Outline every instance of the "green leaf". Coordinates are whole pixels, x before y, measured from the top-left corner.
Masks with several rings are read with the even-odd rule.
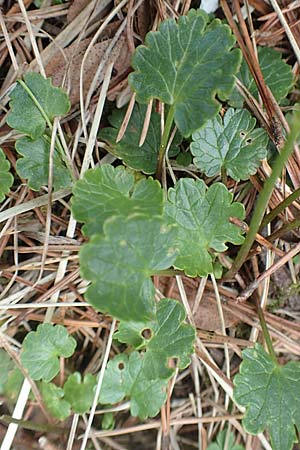
[[[114,336],[119,342],[128,344],[132,346],[137,349],[143,347],[147,344],[147,340],[148,336],[152,334],[156,323],[155,321],[149,321],[139,322],[129,321],[131,322],[124,321],[119,322],[118,330],[115,332]]]
[[[129,75],[129,83],[137,95],[137,100],[142,103],[148,103],[150,99],[155,98],[169,105],[173,108],[175,123],[183,136],[188,137],[208,120],[214,117],[220,109],[220,103],[216,100],[216,96],[222,100],[227,99],[234,85],[234,75],[239,67],[241,56],[239,49],[232,50],[235,40],[229,27],[223,24],[217,19],[210,23],[207,14],[199,10],[191,10],[187,15],[179,18],[178,23],[173,19],[164,21],[156,32],[149,32],[146,37],[145,46],[139,45],[133,57],[132,65],[136,72]]]
[[[294,442],[298,442],[295,427],[300,431],[300,362],[292,361],[283,366],[276,364],[272,359],[264,350],[261,345],[256,344],[254,349],[247,349],[243,351],[243,360],[240,366],[240,372],[234,379],[235,388],[234,391],[234,399],[240,405],[246,407],[246,412],[243,421],[243,425],[246,431],[251,434],[258,434],[268,429],[270,436],[273,450],[291,450]]]
[[[10,95],[11,100],[10,105],[11,110],[7,118],[7,122],[10,127],[14,128],[18,131],[29,135],[33,140],[39,138],[44,133],[46,126],[46,116],[51,123],[55,117],[66,114],[70,108],[70,103],[67,94],[61,89],[53,86],[50,78],[46,79],[41,75],[37,73],[28,73],[24,75],[24,82],[18,82],[16,86],[13,90]],[[32,98],[29,94],[26,88],[32,93]]]
[[[30,188],[37,191],[44,185],[48,185],[49,162],[50,146],[50,139],[46,136],[42,136],[34,141],[27,137],[17,140],[15,146],[18,153],[24,157],[17,160],[17,170],[20,177],[23,178],[28,179],[28,184]],[[64,166],[58,151],[56,149],[53,156],[53,185],[56,190],[70,185],[72,181],[69,169]]]
[[[108,363],[105,373],[101,389],[99,401],[102,404],[114,404],[121,401],[126,397],[130,397],[130,411],[133,416],[138,416],[143,419],[157,415],[166,398],[166,389],[168,380],[164,379],[150,379],[146,377],[143,368],[143,356],[137,352],[132,352],[129,357],[125,354],[120,354]]]
[[[41,382],[40,389],[43,401],[46,407],[52,416],[60,420],[63,420],[70,416],[71,412],[71,408],[69,403],[63,399],[64,395],[64,392],[62,388],[58,387],[52,383]]]
[[[233,196],[222,183],[216,183],[207,189],[205,183],[201,180],[195,180],[188,178],[180,179],[174,188],[169,189],[169,202],[167,205],[167,214],[172,223],[177,223],[179,227],[178,240],[177,245],[179,252],[174,266],[185,271],[188,276],[194,277],[198,275],[203,276],[213,272],[212,257],[209,249],[213,249],[217,252],[224,252],[227,248],[225,243],[229,242],[237,245],[243,242],[241,231],[238,227],[229,222],[230,217],[235,217],[240,219],[244,218],[244,208],[242,204],[238,203],[232,203]]]
[[[0,386],[3,387],[7,381],[9,377],[9,373],[13,370],[15,366],[13,361],[8,354],[4,350],[0,349]]]
[[[10,164],[8,160],[6,158],[5,154],[1,148],[0,149],[0,201],[1,203],[4,199],[6,194],[8,194],[13,183],[14,179],[11,173],[9,172],[10,168]]]
[[[51,380],[56,376],[60,369],[59,360],[61,356],[65,358],[70,357],[73,353],[76,346],[76,342],[74,338],[68,335],[67,329],[60,325],[54,326],[48,323],[38,325],[36,331],[28,333],[23,342],[23,347],[21,355],[21,362],[28,371],[31,378],[35,380],[39,380],[41,379],[47,382]]]
[[[97,382],[95,377],[91,374],[84,375],[83,382],[81,379],[81,375],[78,371],[69,376],[63,388],[64,392],[65,398],[71,405],[73,411],[79,414],[83,414],[89,410],[92,404],[94,397],[94,388]]]
[[[267,154],[268,137],[266,132],[260,128],[254,129],[256,121],[247,110],[234,111],[231,107],[224,115],[223,120],[219,115],[212,120],[208,121],[204,127],[192,135],[194,141],[191,145],[191,151],[194,156],[194,164],[209,177],[214,176],[221,173],[221,170],[225,170],[230,177],[237,181],[247,179],[256,172],[261,160],[265,158]]]
[[[4,386],[3,392],[5,397],[7,397],[11,400],[15,400],[17,399],[23,383],[24,379],[24,377],[22,373],[17,366],[9,373],[9,375],[8,379]]]
[[[227,430],[222,430],[218,435],[216,441],[208,446],[207,450],[224,450],[226,441],[227,434]],[[245,448],[241,445],[235,444],[235,438],[234,433],[230,432],[230,433],[226,449],[229,450],[245,450]]]
[[[166,226],[161,219],[135,214],[126,219],[119,216],[106,220],[103,229],[104,235],[94,235],[88,244],[84,245],[80,252],[80,264],[82,277],[92,282],[86,293],[86,298],[96,309],[109,314],[121,320],[127,320],[138,321],[152,319],[154,314],[154,296],[155,290],[150,277],[159,271],[169,268],[176,259],[176,251],[174,245],[177,229],[173,226]]]
[[[294,83],[294,78],[291,66],[281,59],[280,52],[272,48],[264,47],[258,47],[258,57],[261,69],[266,83],[278,102],[287,96]],[[240,70],[237,76],[255,98],[258,99],[258,91],[254,80],[249,70],[247,63],[243,60]],[[244,102],[243,98],[235,88],[230,96],[229,103],[236,108],[242,108]]]
[[[147,107],[141,104],[136,103],[125,133],[121,141],[116,144],[116,139],[126,111],[124,110],[117,110],[108,118],[112,126],[101,130],[99,138],[109,144],[108,150],[117,157],[123,160],[126,165],[135,170],[141,171],[147,174],[152,174],[156,172],[157,161],[161,138],[161,116],[153,109],[151,115],[150,122],[146,138],[144,143],[140,148],[139,143],[145,119]],[[178,152],[178,146],[182,139],[179,133],[176,133],[168,153],[170,156]]]
[[[101,233],[105,220],[114,215],[120,215],[126,217],[130,214],[140,212],[151,216],[162,215],[163,207],[163,192],[158,182],[150,178],[146,179],[142,179],[136,183],[132,173],[121,166],[115,168],[110,165],[103,165],[96,169],[88,170],[82,180],[77,181],[73,189],[72,208],[72,212],[75,218],[80,222],[85,222],[83,230],[86,235],[91,236],[96,233]]]

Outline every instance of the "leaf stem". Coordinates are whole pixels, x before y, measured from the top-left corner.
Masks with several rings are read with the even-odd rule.
[[[266,179],[264,186],[258,197],[256,206],[249,226],[249,230],[245,239],[232,266],[226,274],[225,277],[227,279],[232,278],[242,265],[247,257],[250,250],[254,242],[270,199],[275,183],[280,176],[285,164],[293,150],[294,143],[296,140],[300,132],[299,121],[300,123],[300,113],[298,112],[294,114],[291,126],[291,130],[280,153],[277,156],[270,177]]]
[[[166,122],[165,123],[164,129],[161,141],[159,152],[157,165],[156,178],[160,180],[162,175],[162,171],[163,163],[166,151],[168,141],[172,125],[174,118],[174,106],[171,106],[168,113]]]
[[[261,229],[269,223],[279,214],[298,198],[300,197],[300,187],[299,187],[279,204],[268,214],[264,217],[263,221],[262,221],[260,229]]]
[[[268,330],[263,311],[260,305],[257,305],[257,310],[260,323],[262,331],[268,350],[269,353],[273,361],[277,364],[278,364],[277,358],[275,353],[270,335]]]

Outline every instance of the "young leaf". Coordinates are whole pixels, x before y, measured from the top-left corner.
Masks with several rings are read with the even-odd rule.
[[[132,346],[137,349],[144,347],[147,343],[147,338],[152,335],[154,328],[156,324],[156,321],[133,322],[133,321],[122,321],[119,323],[118,330],[114,334],[114,338],[116,338],[119,342],[128,344]]]
[[[43,380],[47,382],[52,380],[56,376],[59,371],[59,357],[61,356],[66,358],[72,355],[76,346],[76,342],[74,338],[68,335],[67,329],[60,325],[54,326],[48,323],[38,325],[37,331],[28,333],[23,342],[23,347],[21,355],[21,362],[28,371],[31,378],[35,380]]]
[[[243,425],[246,431],[251,434],[258,434],[268,429],[270,435],[272,448],[275,450],[291,450],[294,442],[298,442],[295,427],[300,431],[300,362],[292,361],[283,366],[276,364],[272,359],[264,350],[261,345],[256,344],[254,349],[247,349],[243,351],[243,360],[240,366],[240,372],[234,379],[235,388],[234,391],[234,399],[240,405],[246,407],[246,412],[243,421]]]
[[[92,404],[94,396],[94,388],[97,382],[96,378],[92,374],[88,374],[84,376],[83,381],[81,381],[81,375],[78,371],[69,376],[63,388],[65,400],[69,402],[71,406],[73,411],[78,414],[83,414],[89,410]]]
[[[105,373],[100,394],[99,402],[102,404],[113,404],[121,401],[125,397],[130,397],[130,411],[133,416],[138,416],[143,419],[157,415],[162,405],[166,399],[166,387],[169,380],[163,379],[151,379],[147,378],[143,369],[143,356],[137,352],[132,352],[129,357],[125,354],[120,354],[108,363]]]
[[[247,110],[235,111],[231,108],[224,114],[223,121],[219,114],[212,120],[208,121],[204,127],[193,134],[194,141],[191,145],[191,151],[194,156],[194,164],[208,176],[214,176],[221,173],[221,170],[225,170],[230,177],[237,181],[247,179],[256,172],[261,160],[265,158],[267,154],[268,135],[263,129],[258,128],[254,129],[256,121]]]
[[[2,149],[0,147],[0,202],[4,201],[5,196],[9,191],[13,183],[14,179],[11,173],[9,172],[10,168],[10,164],[5,155]]]
[[[147,214],[150,217],[158,215],[162,215],[163,207],[163,192],[158,182],[150,178],[140,180],[135,184],[134,175],[121,166],[115,168],[110,165],[104,165],[95,169],[87,171],[83,179],[77,181],[73,189],[72,208],[72,212],[77,221],[84,222],[83,230],[86,235],[91,236],[96,233],[101,233],[105,220],[114,215],[120,215],[126,217],[131,214],[139,212]]]
[[[238,49],[232,50],[235,40],[231,33],[230,28],[216,19],[210,23],[207,14],[199,10],[191,10],[187,16],[180,17],[177,23],[172,19],[164,21],[156,32],[149,32],[146,37],[145,46],[138,46],[131,63],[136,72],[129,75],[129,83],[137,95],[137,100],[142,103],[148,103],[150,99],[156,98],[171,106],[173,110],[175,123],[183,136],[188,137],[208,120],[215,116],[219,110],[221,105],[216,99],[216,95],[223,100],[227,99],[234,85],[234,75],[237,71],[240,63],[241,55]]]
[[[64,392],[62,388],[58,387],[52,383],[41,382],[41,384],[39,385],[42,397],[46,407],[52,416],[60,420],[63,420],[70,416],[71,412],[71,408],[69,403],[63,399],[64,395]]]
[[[170,267],[176,259],[176,251],[174,244],[177,232],[176,227],[167,227],[161,219],[138,214],[134,214],[126,219],[119,216],[106,220],[103,227],[104,235],[94,235],[88,244],[84,245],[80,253],[80,264],[82,277],[93,282],[86,292],[86,298],[96,309],[109,314],[121,320],[129,320],[138,321],[152,319],[154,314],[154,287],[150,278],[156,272]]]
[[[60,116],[66,114],[70,108],[70,103],[67,94],[61,89],[53,86],[50,79],[46,79],[41,75],[37,73],[28,73],[24,75],[24,82],[18,82],[16,86],[13,90],[10,95],[11,100],[10,105],[11,110],[7,118],[7,122],[9,126],[19,131],[28,135],[34,140],[41,136],[45,131],[47,120],[52,122],[55,116]]]
[[[32,189],[37,191],[44,185],[48,184],[49,163],[50,145],[49,137],[43,136],[33,141],[27,137],[17,140],[15,146],[18,153],[24,157],[17,160],[17,169],[19,176],[28,180],[28,186]],[[56,190],[70,185],[72,181],[69,170],[63,164],[60,155],[56,149],[53,156],[53,185]]]
[[[292,87],[294,82],[294,78],[291,66],[281,59],[280,52],[272,48],[264,47],[258,47],[258,57],[261,69],[266,83],[278,102],[287,96]],[[255,98],[258,99],[258,91],[254,80],[249,70],[247,63],[243,60],[240,70],[237,76]],[[229,101],[231,105],[237,108],[242,108],[244,102],[243,98],[235,88],[230,96],[230,100]]]
[[[242,204],[238,203],[232,203],[233,196],[222,183],[216,183],[207,189],[205,183],[201,180],[196,181],[189,178],[184,179],[180,179],[174,188],[169,189],[169,201],[167,205],[167,214],[171,222],[177,223],[179,227],[177,247],[178,247],[178,256],[175,262],[175,266],[185,271],[188,276],[194,277],[198,275],[203,276],[213,272],[212,257],[209,250],[211,248],[218,252],[222,252],[227,249],[225,242],[230,242],[237,245],[242,243],[243,239],[240,229],[229,221],[230,217],[235,217],[240,219],[244,218],[244,208]]]
[[[142,171],[147,174],[153,174],[156,170],[157,160],[161,137],[160,126],[160,116],[154,111],[152,111],[150,122],[147,135],[144,143],[140,148],[139,143],[145,117],[147,107],[136,103],[127,128],[125,133],[121,141],[116,143],[118,132],[124,117],[124,111],[116,110],[109,118],[112,127],[101,129],[99,138],[108,143],[110,152],[124,161],[126,165],[135,170]]]
[[[216,442],[213,443],[208,446],[207,450],[224,450],[226,441],[227,434],[227,430],[225,429],[220,432],[217,437]],[[227,450],[245,450],[245,448],[241,445],[235,444],[235,438],[234,433],[230,432],[227,448]]]

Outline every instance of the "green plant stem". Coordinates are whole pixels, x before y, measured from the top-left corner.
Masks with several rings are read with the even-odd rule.
[[[260,229],[264,227],[274,219],[279,214],[298,198],[300,197],[300,187],[297,189],[273,209],[270,213],[265,216],[261,224]]]
[[[276,364],[278,364],[277,358],[275,353],[270,335],[268,330],[263,311],[260,305],[257,305],[257,310],[260,323],[262,331],[268,350],[269,353],[271,357]]]
[[[294,114],[290,132],[284,145],[281,151],[278,155],[273,166],[271,175],[266,180],[263,188],[258,197],[256,206],[249,226],[249,230],[245,239],[232,266],[225,275],[226,279],[232,278],[242,265],[246,259],[251,248],[254,242],[262,221],[264,214],[269,202],[275,183],[280,176],[285,164],[293,150],[294,143],[299,135],[300,129],[299,123],[300,121],[300,114],[298,112]]]
[[[162,173],[163,163],[166,151],[168,141],[170,133],[174,118],[174,108],[175,107],[171,106],[168,113],[161,141],[159,152],[157,165],[156,178],[160,180],[162,175]]]
[[[268,241],[272,242],[277,239],[279,239],[285,234],[299,227],[300,225],[300,219],[298,218],[296,218],[296,219],[288,223],[284,224],[281,228],[277,230],[272,234],[268,237]]]
[[[46,123],[51,131],[52,133],[53,129],[53,125],[47,114],[33,93],[23,80],[18,80],[19,83],[23,88],[32,100],[40,112]],[[66,166],[69,170],[71,174],[73,180],[75,180],[73,172],[72,167],[71,168],[69,162],[67,159],[60,141],[56,135],[55,139],[55,143]]]
[[[1,417],[0,415],[0,420],[8,424],[14,423],[24,428],[25,429],[42,432],[44,433],[47,432],[60,432],[65,431],[57,426],[55,426],[47,424],[43,424],[33,423],[33,422],[20,419],[16,419],[10,416],[6,415],[2,415]]]

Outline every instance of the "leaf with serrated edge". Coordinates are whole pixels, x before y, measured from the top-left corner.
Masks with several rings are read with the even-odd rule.
[[[272,48],[264,47],[258,47],[258,57],[260,65],[265,81],[278,103],[281,99],[285,98],[291,89],[294,83],[294,78],[291,66],[284,61],[281,57],[280,52]],[[237,76],[240,80],[255,98],[258,99],[258,91],[254,80],[248,67],[247,63],[243,60],[240,70]],[[243,106],[244,100],[238,90],[234,89],[231,94],[229,100],[230,105],[240,109]]]
[[[130,397],[130,411],[133,416],[138,416],[142,419],[156,416],[166,399],[166,390],[168,379],[152,379],[147,378],[143,369],[143,356],[137,352],[132,352],[129,357],[125,354],[120,354],[108,363],[105,373],[100,393],[99,402],[102,404],[113,404],[121,401],[125,397]]]
[[[71,406],[73,411],[78,414],[83,414],[89,410],[92,404],[94,396],[94,388],[96,384],[96,377],[91,374],[86,374],[81,381],[81,375],[78,371],[69,376],[63,388],[65,400],[69,402]]]
[[[74,352],[76,345],[76,341],[73,337],[69,336],[66,328],[60,325],[53,326],[53,325],[46,323],[38,326],[36,331],[28,333],[23,342],[23,347],[21,355],[21,362],[28,371],[31,378],[35,380],[43,380],[47,382],[52,380],[56,376],[60,369],[59,360],[61,356],[65,358],[70,357]]]
[[[125,218],[117,216],[105,221],[103,228],[104,235],[94,235],[88,244],[84,245],[80,252],[80,265],[82,277],[92,282],[86,293],[86,298],[96,309],[109,314],[121,320],[129,320],[138,321],[152,319],[154,314],[154,296],[155,290],[150,277],[158,271],[169,268],[174,262],[176,257],[176,250],[174,246],[177,230],[174,226],[166,226],[161,219],[142,215],[136,214]]]
[[[140,45],[133,56],[132,65],[135,70],[129,77],[129,83],[137,95],[137,100],[142,103],[147,103],[153,98],[158,99],[174,108],[174,120],[179,130],[183,136],[188,137],[208,120],[214,117],[220,109],[221,105],[216,99],[216,94],[222,101],[228,97],[234,85],[234,75],[238,70],[241,58],[240,50],[236,49],[232,50],[235,40],[229,27],[223,24],[217,19],[210,23],[207,14],[199,10],[191,10],[187,15],[179,18],[178,23],[173,19],[166,20],[160,26],[158,31],[148,33],[145,40],[145,45]]]
[[[5,155],[2,149],[0,147],[0,202],[4,200],[6,194],[8,194],[13,183],[14,179],[11,173],[9,172],[10,168],[10,164]]]
[[[300,431],[300,363],[292,360],[283,366],[276,364],[260,345],[256,344],[254,349],[247,349],[243,351],[243,360],[240,366],[240,373],[234,377],[234,399],[241,406],[246,407],[246,411],[243,421],[243,425],[246,431],[251,434],[256,434],[261,433],[267,428],[270,434],[272,450],[291,450],[294,442],[298,442],[295,427]]]
[[[86,222],[82,229],[86,235],[91,236],[96,233],[101,233],[103,225],[106,219],[114,215],[120,215],[126,217],[133,213],[144,213],[150,216],[162,215],[163,207],[163,192],[159,183],[150,178],[141,180],[135,183],[134,175],[122,166],[115,168],[110,165],[104,165],[95,169],[87,171],[83,179],[76,182],[73,189],[72,208],[72,212],[75,218],[80,222]]]
[[[41,112],[33,100],[21,84],[17,83],[10,95],[10,106],[11,110],[7,118],[7,124],[11,127],[30,136],[32,139],[36,139],[44,133],[46,126],[46,121]],[[41,75],[37,73],[28,73],[24,75],[24,81],[38,103],[51,122],[53,121],[54,117],[66,114],[70,108],[70,103],[67,94],[61,89],[53,86],[50,78],[46,79]]]
[[[194,164],[209,177],[220,174],[222,169],[226,171],[228,175],[236,181],[245,180],[255,173],[260,164],[260,161],[266,157],[267,153],[268,136],[264,130],[259,128],[254,129],[256,121],[247,110],[234,111],[231,107],[225,114],[223,119],[218,115],[214,119],[207,122],[204,127],[193,134],[193,141],[190,147],[191,153],[195,156],[194,160]]]
[[[108,127],[101,130],[99,135],[99,139],[109,143],[107,150],[117,157],[123,160],[126,165],[135,170],[141,171],[147,174],[152,174],[156,172],[157,161],[161,138],[161,116],[153,109],[151,115],[149,125],[146,137],[142,146],[139,145],[140,138],[144,124],[147,107],[141,104],[136,103],[132,113],[127,127],[125,133],[120,142],[116,143],[116,139],[126,111],[115,110],[109,118],[112,127]],[[181,141],[180,136],[178,132],[173,139],[168,155],[170,156],[176,152]]]
[[[172,223],[176,222],[179,227],[177,248],[178,246],[178,256],[175,262],[175,266],[180,269],[184,270],[186,274],[192,277],[198,276],[204,276],[213,272],[212,257],[209,251],[210,247],[217,252],[224,252],[227,248],[225,243],[229,242],[237,245],[242,243],[243,239],[240,229],[229,221],[230,217],[234,217],[239,219],[243,219],[245,214],[243,205],[239,203],[232,203],[233,196],[222,183],[216,183],[207,189],[205,183],[201,180],[195,180],[188,178],[184,179],[180,179],[174,188],[169,189],[167,208],[167,215]]]
[[[69,403],[64,399],[64,392],[62,388],[58,387],[52,383],[41,382],[39,386],[41,393],[43,401],[47,409],[52,416],[60,420],[63,420],[70,416],[71,412],[71,408]]]
[[[15,145],[17,152],[23,157],[17,160],[17,171],[20,177],[28,179],[28,186],[32,189],[38,191],[43,185],[48,185],[49,169],[50,141],[48,137],[43,136],[33,141],[27,137],[17,140]],[[64,166],[57,150],[55,150],[53,156],[53,185],[56,190],[70,186],[72,181],[69,169]]]

